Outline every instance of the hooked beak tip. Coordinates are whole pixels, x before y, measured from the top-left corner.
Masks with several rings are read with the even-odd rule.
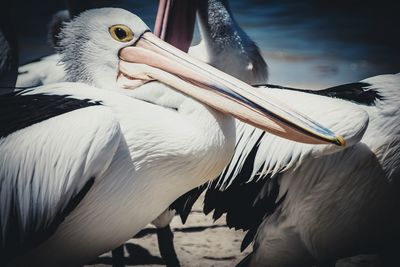
[[[335,142],[336,141],[335,143],[339,146],[345,147],[346,145],[346,141],[344,137],[340,135],[337,135]]]

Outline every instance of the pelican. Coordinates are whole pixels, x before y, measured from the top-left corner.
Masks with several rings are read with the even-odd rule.
[[[397,212],[400,206],[400,170],[397,163],[400,159],[400,128],[398,124],[400,117],[400,74],[374,76],[360,82],[335,87],[321,91],[311,92],[331,97],[343,99],[364,110],[369,114],[369,124],[363,137],[360,142],[344,150],[327,155],[319,153],[314,146],[297,144],[290,142],[281,142],[270,135],[244,125],[240,129],[234,157],[219,180],[212,183],[206,193],[204,207],[205,214],[214,211],[214,220],[225,213],[229,227],[249,231],[243,240],[242,249],[254,240],[253,252],[237,266],[312,266],[316,264],[332,264],[338,259],[359,254],[379,253],[386,265],[391,266],[395,258],[396,244],[400,237],[400,216]],[[276,91],[272,87],[264,89]]]
[[[190,1],[172,2],[168,0],[160,0],[159,4],[155,29],[155,34],[166,41],[186,52],[189,50],[190,55],[224,71],[229,74],[250,84],[258,84],[266,82],[267,76],[266,64],[261,55],[257,46],[240,27],[233,18],[228,2],[215,0],[209,1]],[[64,65],[61,61],[59,54],[52,54],[20,67],[18,76],[17,87],[31,87],[65,81]],[[175,215],[175,209],[168,209],[152,222],[156,227],[160,253],[168,266],[180,266],[173,245],[173,234],[169,225]],[[49,38],[55,48],[59,40],[59,29],[62,23],[71,19],[67,10],[56,13],[49,25]],[[196,11],[199,19],[198,24],[201,30],[202,41],[199,45],[189,48],[193,34]],[[68,1],[69,7],[77,6],[75,1]],[[181,14],[185,14],[185,23],[182,24]],[[80,12],[73,11],[78,8],[72,8],[71,13],[76,15]],[[209,55],[207,51],[213,51]],[[85,8],[80,7],[79,11]]]
[[[255,83],[259,84],[266,82],[267,72],[266,65],[256,45],[239,26],[233,18],[228,2],[212,1],[190,1],[172,2],[168,0],[161,0],[159,4],[155,29],[155,34],[166,41],[186,52],[189,50],[189,54],[242,80],[251,84]],[[59,54],[53,54],[24,65],[19,68],[17,87],[31,87],[65,81],[65,74],[64,67]],[[175,209],[168,209],[152,222],[156,227],[160,253],[168,266],[180,266],[173,245],[173,234],[169,225],[175,214]],[[49,25],[49,38],[55,48],[59,40],[59,29],[63,22],[70,20],[69,12],[65,10],[57,13],[53,17]],[[201,29],[202,42],[196,46],[189,48],[193,34],[196,11],[199,19],[198,23]],[[69,7],[77,6],[75,1],[68,1]],[[186,22],[182,24],[181,14],[185,14]],[[71,13],[76,15],[80,12],[73,11],[78,8],[72,8]],[[212,55],[206,53],[213,50]],[[85,8],[80,7],[79,11]],[[117,255],[122,253],[112,253]]]
[[[317,263],[330,263],[342,257],[355,255],[359,253],[376,252],[391,256],[386,250],[399,237],[396,225],[399,221],[395,210],[399,208],[398,190],[388,188],[396,185],[393,177],[400,176],[394,162],[398,161],[399,148],[398,141],[399,129],[395,121],[399,119],[395,113],[399,108],[399,93],[396,87],[400,83],[399,74],[378,76],[356,83],[343,85],[319,91],[303,90],[270,85],[263,86],[263,90],[293,90],[339,98],[363,109],[374,119],[367,129],[367,134],[360,143],[343,151],[327,155],[314,148],[288,142],[273,141],[268,135],[238,121],[237,126],[237,142],[234,157],[222,176],[210,185],[194,189],[178,199],[172,206],[185,221],[193,204],[203,190],[207,189],[204,207],[205,214],[214,211],[215,220],[226,212],[228,226],[249,231],[242,244],[243,249],[251,243],[256,235],[253,253],[242,262],[241,266],[310,266]],[[248,53],[257,50],[240,47],[242,40],[235,42],[238,32],[226,1],[211,0],[202,2],[203,8],[208,5],[209,14],[199,12],[201,24],[202,41],[197,49],[189,49],[193,56],[200,55],[201,59],[235,76],[246,73],[245,81],[252,83],[251,69],[245,68],[254,64],[225,64],[225,59],[239,61],[237,57],[230,57],[219,52],[227,50],[227,54],[244,55],[243,51]],[[369,193],[375,186],[381,190],[375,194],[383,197],[381,202],[376,204],[374,210],[364,211],[370,204]],[[376,236],[367,238],[372,230],[381,228],[378,221],[380,213],[388,212],[382,218],[389,228],[377,232]],[[330,207],[337,204],[346,208],[356,197],[362,204],[341,212]],[[324,229],[323,223],[316,220],[330,220],[334,224],[340,219],[334,229]],[[354,194],[353,198],[345,198],[342,192],[332,195],[340,187]],[[370,185],[364,186],[362,179],[368,172]],[[318,210],[331,211],[324,218]],[[343,228],[349,236],[339,237]],[[311,219],[301,220],[295,216],[307,216]],[[318,187],[325,187],[324,191],[316,192]],[[342,177],[334,183],[335,175]],[[308,208],[312,210],[308,213],[301,211]],[[379,164],[370,164],[376,158]],[[338,170],[338,166],[344,166],[344,170]],[[346,220],[347,215],[355,220]],[[253,83],[265,83],[266,74],[263,81]],[[390,232],[397,234],[390,238]],[[348,162],[357,163],[354,167]],[[346,185],[347,180],[354,182]],[[315,236],[320,240],[311,240]],[[242,55],[242,62],[247,58]],[[388,128],[382,125],[393,125]],[[385,137],[378,136],[381,132]],[[325,197],[319,195],[325,193]],[[308,199],[307,203],[302,199]]]
[[[237,23],[234,17],[227,0],[208,0],[198,2],[198,24],[200,29],[201,41],[198,45],[194,46],[189,49],[189,54],[247,83],[252,84],[262,84],[266,82],[268,77],[268,71],[267,66],[256,44]]]
[[[258,84],[265,83],[267,79],[267,66],[259,51],[258,47],[240,27],[234,19],[227,1],[212,0],[206,1],[190,1],[172,2],[168,0],[160,0],[159,5],[155,30],[155,34],[184,51],[189,51],[189,55],[201,60],[225,72],[250,84]],[[65,81],[64,65],[61,61],[58,53],[41,58],[37,61],[24,65],[19,68],[17,87],[29,87]],[[161,254],[169,266],[175,266],[179,265],[173,246],[173,235],[169,225],[175,213],[175,209],[168,209],[152,222],[158,228],[157,233]],[[53,37],[58,36],[60,21],[69,21],[68,11],[58,12],[54,17],[50,25],[49,37],[55,47],[57,46],[57,39]],[[194,28],[194,18],[196,11],[202,39],[200,44],[189,49]],[[180,14],[185,14],[185,23],[182,24]],[[68,1],[69,6],[76,6],[75,1]],[[74,12],[75,8],[70,11],[75,15],[80,12]]]
[[[103,8],[84,12],[63,27],[59,49],[69,83],[57,83],[0,97],[2,126],[0,144],[0,184],[1,262],[8,266],[72,266],[81,265],[126,241],[148,223],[153,220],[181,194],[217,176],[229,161],[233,153],[235,140],[235,125],[232,115],[285,138],[307,143],[324,144],[321,149],[325,151],[340,150],[358,141],[368,120],[364,111],[348,106],[324,105],[325,109],[337,110],[326,117],[313,114],[310,105],[300,113],[295,110],[303,105],[287,106],[279,95],[274,98],[210,66],[190,58],[186,54],[155,37],[136,15],[121,9]],[[325,121],[332,131],[313,121],[316,117]],[[363,120],[356,125],[347,122],[354,116],[359,119],[364,114]],[[127,96],[127,91],[136,93],[138,99]]]

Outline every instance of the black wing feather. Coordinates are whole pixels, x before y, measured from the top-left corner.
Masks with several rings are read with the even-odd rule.
[[[5,137],[14,132],[53,117],[78,109],[101,104],[100,102],[87,99],[81,100],[73,98],[67,95],[48,95],[44,94],[22,95],[24,91],[19,93],[12,93],[0,96],[0,138]]]
[[[259,145],[255,145],[249,154],[240,172],[229,187],[221,191],[218,187],[218,179],[215,180],[208,188],[204,185],[189,192],[184,195],[179,199],[178,203],[189,203],[192,205],[185,205],[183,217],[186,219],[190,211],[193,204],[204,190],[207,189],[206,191],[203,210],[206,215],[213,211],[213,219],[216,220],[226,213],[226,220],[228,227],[237,229],[250,230],[242,244],[242,250],[246,248],[251,242],[258,227],[261,224],[264,217],[274,212],[279,203],[277,199],[279,191],[278,176],[272,177],[264,177],[258,180],[256,176],[252,182],[247,182],[253,170],[254,161]],[[182,216],[182,209],[178,209],[176,204],[171,206]]]
[[[9,221],[4,237],[0,230],[0,263],[6,263],[12,261],[16,256],[28,251],[46,240],[56,231],[58,227],[65,219],[78,205],[82,201],[93,185],[95,181],[95,177],[88,180],[82,189],[71,199],[66,207],[62,210],[60,210],[54,221],[49,225],[43,228],[36,229],[32,229],[23,236],[20,233],[20,227],[19,213],[17,209],[17,205],[12,205],[13,209],[10,215],[11,220]]]
[[[324,96],[341,99],[354,102],[358,104],[370,106],[374,106],[377,100],[383,100],[383,96],[379,92],[377,89],[371,88],[371,84],[363,82],[357,82],[331,87],[326,89],[318,90],[312,90],[296,88],[268,84],[260,85],[253,85],[256,87],[268,87],[268,89],[282,89],[302,92]]]
[[[202,193],[206,190],[207,186],[207,184],[202,185],[202,186],[195,188],[181,196],[170,205],[170,209],[175,210],[180,217],[183,224],[185,224],[194,204]]]

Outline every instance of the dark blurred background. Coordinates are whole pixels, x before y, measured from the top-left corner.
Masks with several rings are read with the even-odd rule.
[[[270,0],[266,1],[258,0],[245,1],[241,0],[230,0],[232,10],[237,21],[242,27],[259,45],[270,69],[270,83],[276,83],[301,87],[324,87],[340,83],[356,81],[377,74],[400,72],[400,1],[386,0]],[[12,6],[11,14],[17,21],[16,30],[19,36],[20,52],[20,64],[53,52],[47,41],[47,25],[53,13],[65,8],[64,2],[60,0],[32,1],[15,0],[7,3]],[[112,6],[125,8],[137,14],[152,28],[154,23],[158,0],[92,0],[93,7]],[[194,43],[199,41],[197,31]]]

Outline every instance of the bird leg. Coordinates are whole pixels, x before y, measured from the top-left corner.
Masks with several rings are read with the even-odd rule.
[[[115,267],[125,267],[124,258],[124,245],[122,245],[112,250],[112,266]]]
[[[167,267],[179,267],[181,266],[176,253],[175,250],[173,241],[174,235],[171,229],[169,224],[168,223],[165,227],[161,228],[157,228],[157,234],[158,244],[160,252],[161,255],[164,260]]]

